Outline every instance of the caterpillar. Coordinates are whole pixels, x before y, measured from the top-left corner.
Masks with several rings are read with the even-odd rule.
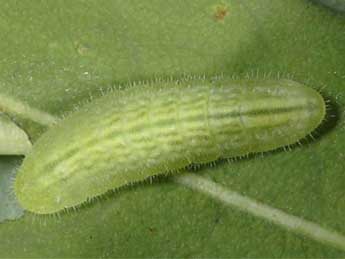
[[[15,179],[14,188],[17,199],[23,208],[36,214],[51,214],[79,205],[110,190],[134,183],[156,175],[179,170],[191,164],[205,163],[222,158],[230,158],[257,152],[264,152],[295,143],[309,134],[320,124],[325,115],[325,103],[321,95],[313,89],[292,80],[236,80],[228,78],[208,79],[192,79],[161,81],[154,85],[144,84],[138,87],[113,91],[88,103],[59,122],[40,137],[24,160]]]

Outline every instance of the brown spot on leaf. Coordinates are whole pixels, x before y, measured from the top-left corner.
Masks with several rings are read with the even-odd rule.
[[[148,228],[148,229],[151,234],[155,234],[156,230],[155,228],[151,227]]]
[[[228,14],[229,13],[228,8],[226,5],[223,4],[215,6],[214,19],[217,21],[223,22],[225,18]]]

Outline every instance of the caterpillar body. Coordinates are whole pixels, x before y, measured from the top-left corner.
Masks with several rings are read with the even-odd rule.
[[[20,204],[29,211],[40,214],[50,214],[81,204],[112,189],[140,181],[155,175],[181,169],[192,163],[203,163],[225,158],[240,156],[250,153],[267,151],[291,144],[306,136],[318,126],[325,116],[325,102],[317,91],[291,80],[234,80],[224,78],[216,80],[193,79],[178,81],[157,82],[155,86],[147,85],[111,92],[89,103],[63,120],[43,134],[34,145],[33,149],[24,160],[15,180],[15,193]]]

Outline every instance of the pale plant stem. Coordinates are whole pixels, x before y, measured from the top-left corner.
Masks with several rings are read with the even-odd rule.
[[[316,241],[330,245],[341,250],[345,251],[345,237],[339,233],[324,228],[317,224],[286,213],[281,210],[274,208],[242,195],[236,192],[229,190],[229,188],[216,183],[203,177],[194,174],[189,173],[174,177],[174,181],[187,187],[205,194],[229,206],[232,206],[240,210],[248,213],[252,215],[266,220],[295,233],[307,236]]]
[[[0,110],[1,110],[6,113],[11,114],[17,115],[23,118],[31,120],[41,125],[47,126],[51,126],[53,124],[57,121],[57,118],[50,114],[31,107],[28,105],[24,103],[7,96],[0,94]]]
[[[47,127],[52,126],[58,119],[50,114],[34,108],[20,101],[4,95],[0,93],[0,155],[26,155],[31,149],[32,144],[31,143],[29,137],[25,131],[21,128],[12,120],[6,117],[11,117],[28,120],[32,121],[40,125]],[[7,115],[8,116],[2,116],[1,112]]]

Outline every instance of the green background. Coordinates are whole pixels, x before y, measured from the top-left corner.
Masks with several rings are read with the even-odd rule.
[[[184,74],[207,75],[223,74],[241,76],[248,74],[293,76],[295,80],[319,89],[331,102],[328,118],[316,135],[316,139],[290,151],[278,151],[233,162],[219,161],[215,167],[203,167],[198,173],[231,189],[292,214],[345,234],[344,216],[345,212],[345,130],[343,110],[345,102],[345,15],[309,1],[299,0],[264,0],[256,1],[234,0],[223,1],[207,0],[150,0],[112,1],[108,0],[8,1],[1,2],[0,25],[0,93],[10,96],[41,110],[60,116],[67,113],[91,96],[95,98],[101,94],[100,89],[139,80],[149,80],[159,77],[178,77]],[[345,253],[282,229],[255,217],[229,207],[162,177],[151,184],[147,183],[120,190],[75,212],[54,217],[41,217],[26,213],[22,219],[0,223],[0,257],[243,257],[343,257]],[[1,174],[8,172],[21,158],[3,157],[0,161]],[[22,126],[30,128],[30,122]],[[38,134],[33,127],[32,135]]]

